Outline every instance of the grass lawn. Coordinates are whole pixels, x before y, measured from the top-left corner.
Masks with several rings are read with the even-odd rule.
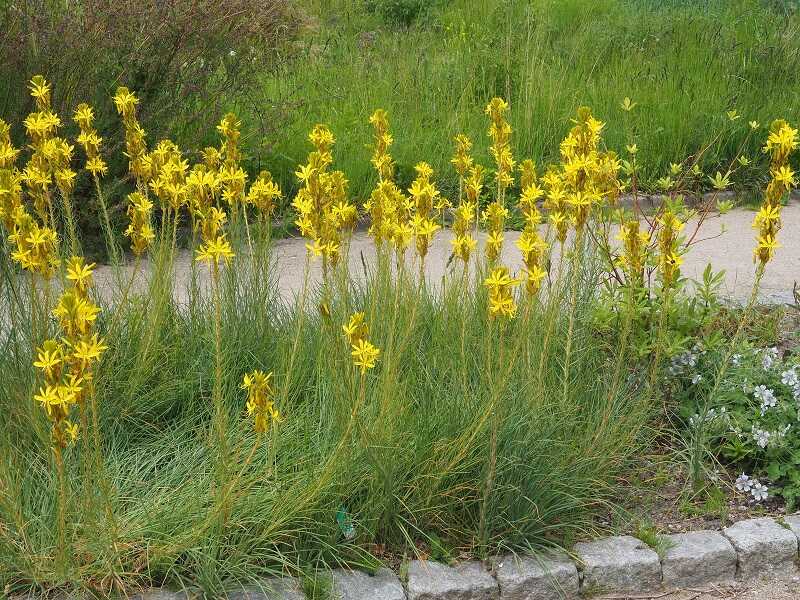
[[[577,106],[588,105],[609,125],[605,135],[608,146],[622,151],[630,141],[637,143],[642,182],[651,187],[670,167],[714,141],[699,163],[706,173],[726,172],[752,119],[764,125],[779,117],[795,122],[800,114],[800,15],[794,2],[750,0],[659,1],[651,0],[535,0],[528,2],[454,0],[434,2],[408,29],[355,0],[306,0],[307,23],[295,60],[285,62],[285,69],[261,83],[264,98],[289,103],[284,132],[258,152],[258,140],[250,140],[259,168],[269,167],[286,188],[296,185],[292,173],[305,154],[306,133],[315,122],[328,123],[337,138],[341,163],[357,196],[367,196],[372,180],[365,141],[369,135],[368,117],[375,108],[386,108],[394,125],[394,152],[402,181],[410,178],[413,165],[420,160],[430,161],[448,194],[458,185],[449,161],[454,134],[465,133],[476,143],[476,160],[487,166],[485,118],[480,109],[496,94],[509,100],[516,156],[543,164],[557,160],[558,143]],[[750,183],[764,171],[743,170],[736,179]],[[751,158],[758,156],[758,135],[742,151]],[[626,95],[638,104],[630,113],[621,110],[620,103]],[[735,109],[742,118],[730,122],[725,112]]]

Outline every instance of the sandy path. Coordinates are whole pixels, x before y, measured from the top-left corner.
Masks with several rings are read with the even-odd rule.
[[[754,212],[738,208],[725,215],[711,218],[707,220],[690,251],[684,258],[682,269],[685,276],[698,279],[709,262],[715,270],[725,270],[726,274],[722,294],[740,301],[748,297],[753,281],[752,251],[754,246],[754,231],[751,227]],[[762,281],[760,298],[768,302],[787,302],[792,300],[792,287],[795,280],[800,280],[800,203],[784,208],[783,225],[779,238],[783,246],[769,265]],[[275,241],[274,248],[279,290],[284,299],[298,293],[302,286],[306,251],[304,239],[288,238]],[[438,282],[445,271],[450,252],[450,230],[439,233],[435,238],[426,261],[426,275],[431,282]],[[348,260],[354,276],[363,276],[362,256],[365,263],[373,264],[375,256],[373,243],[365,232],[357,232],[352,239]],[[190,277],[190,257],[188,251],[180,251],[175,266],[175,296],[180,301],[185,301],[187,284]],[[502,261],[516,271],[522,263],[514,243],[519,232],[507,232]],[[113,286],[113,270],[109,267],[100,267],[97,271],[96,282],[105,295]],[[313,284],[321,279],[321,268],[318,260],[311,265],[310,279]],[[143,290],[146,267],[145,262],[134,288]],[[121,277],[128,279],[133,268],[125,266]],[[201,279],[207,280],[207,269],[200,268]],[[685,227],[687,232],[693,231],[692,222]]]

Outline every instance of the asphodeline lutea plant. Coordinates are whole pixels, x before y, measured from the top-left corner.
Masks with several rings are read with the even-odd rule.
[[[373,127],[374,133],[373,154],[371,162],[379,177],[380,182],[392,180],[394,175],[394,162],[389,152],[389,149],[393,142],[393,138],[389,130],[388,113],[382,109],[378,109],[369,117],[369,122]]]
[[[467,136],[460,134],[454,138],[456,148],[455,153],[451,161],[459,177],[459,190],[458,205],[455,210],[452,228],[455,236],[451,240],[454,255],[462,261],[465,269],[469,261],[472,252],[478,243],[472,234],[472,227],[477,215],[477,200],[482,184],[482,172],[475,168],[474,161],[469,152],[472,147],[472,143]],[[478,182],[474,180],[473,173],[477,174]],[[467,192],[465,197],[465,186]]]
[[[542,221],[542,216],[537,205],[538,200],[544,195],[544,191],[538,184],[535,164],[530,158],[520,162],[520,183],[522,191],[518,205],[524,219],[525,224],[516,244],[521,253],[525,268],[524,272],[526,293],[530,296],[536,295],[540,289],[542,280],[548,274],[543,260],[548,249],[548,243],[540,236],[539,227]]]
[[[650,242],[650,231],[642,231],[639,219],[634,216],[627,219],[623,217],[617,237],[622,242],[622,250],[617,259],[617,264],[624,274],[625,285],[635,290],[642,287],[644,280],[644,271],[646,264]]]
[[[201,216],[200,223],[200,230],[202,243],[196,251],[196,261],[201,262],[208,262],[213,272],[218,272],[221,261],[227,262],[235,256],[232,247],[223,230],[224,225],[227,219],[226,213],[221,209],[211,205]]]
[[[358,368],[362,376],[370,369],[374,368],[378,359],[381,351],[367,339],[369,332],[368,326],[365,321],[365,315],[362,311],[352,315],[347,324],[342,326],[343,333],[350,348],[350,353],[354,366]]]
[[[283,421],[279,411],[274,405],[275,393],[272,383],[273,373],[268,373],[258,370],[244,375],[241,389],[248,391],[246,407],[248,415],[253,419],[255,433],[265,433],[270,430],[271,426]]]
[[[152,173],[152,177],[149,182],[150,189],[159,200],[161,209],[165,216],[165,227],[171,219],[173,232],[173,244],[181,207],[188,202],[187,174],[189,168],[188,161],[183,158],[179,147],[170,140],[161,140],[150,155],[150,166]]]
[[[61,263],[58,254],[59,239],[57,233],[52,228],[40,225],[32,214],[30,214],[20,205],[13,214],[13,226],[8,240],[14,247],[11,253],[12,259],[31,274],[37,274],[47,280],[53,277]]]
[[[20,151],[12,145],[10,135],[11,127],[0,118],[0,222],[8,233],[12,231],[17,210],[22,207],[22,181],[21,174],[15,169],[15,164]]]
[[[600,133],[604,126],[602,122],[594,118],[589,107],[580,107],[577,112],[573,127],[560,145],[562,161],[563,179],[566,184],[566,200],[571,209],[571,219],[579,237],[587,222],[593,206],[599,202],[603,194],[599,185],[601,172],[600,167],[601,157],[598,151],[600,140]]]
[[[24,124],[32,153],[21,175],[21,179],[32,202],[36,213],[46,226],[54,227],[54,211],[50,188],[56,173],[61,171],[62,186],[71,188],[75,175],[69,168],[73,148],[62,138],[55,136],[62,120],[51,110],[51,87],[41,75],[35,75],[29,83],[30,94],[35,100],[36,110],[26,117]]]
[[[262,170],[251,185],[247,195],[247,203],[255,208],[259,219],[264,223],[269,224],[277,206],[276,202],[282,198],[282,193],[278,184],[274,181],[270,172],[265,170]],[[352,210],[355,211],[355,207],[351,206]]]
[[[335,138],[327,126],[318,123],[310,132],[309,139],[316,149],[309,153],[306,164],[301,166],[295,174],[302,185],[292,203],[298,215],[295,223],[303,236],[311,240],[306,244],[309,254],[323,257],[323,271],[326,276],[328,266],[336,266],[340,257],[343,233],[349,236],[356,224],[358,215],[357,210],[347,199],[348,182],[343,172],[327,170],[333,161],[331,150],[335,142]]]
[[[129,220],[129,224],[124,233],[130,240],[131,249],[136,257],[141,257],[148,249],[151,245],[155,237],[155,233],[152,227],[152,212],[153,204],[146,195],[138,191],[129,194],[127,198],[128,202],[127,213]]]
[[[470,154],[472,147],[472,142],[465,134],[459,134],[454,137],[455,148],[455,152],[451,160],[452,164],[459,176],[459,195],[458,199],[459,205],[463,202],[463,194],[464,182],[474,164],[474,160]]]
[[[657,218],[658,271],[661,281],[662,289],[665,293],[674,287],[680,278],[680,267],[683,261],[682,256],[683,251],[681,233],[686,224],[680,217],[679,207],[671,203],[667,203]]]
[[[222,188],[222,199],[227,203],[232,222],[237,222],[240,210],[242,212],[247,226],[246,197],[247,173],[241,168],[240,163],[242,156],[239,144],[241,136],[241,121],[232,113],[228,113],[223,118],[217,128],[222,138],[220,153],[222,161],[219,177]]]
[[[122,116],[125,133],[126,150],[125,154],[129,162],[129,173],[134,177],[139,192],[146,192],[146,184],[152,174],[151,166],[145,139],[146,135],[137,118],[136,110],[139,100],[137,96],[125,86],[118,87],[113,99],[118,114]]]
[[[100,310],[91,300],[88,293],[92,283],[93,264],[87,264],[81,256],[72,256],[67,265],[66,276],[71,285],[62,293],[52,313],[57,319],[62,335],[61,339],[48,339],[38,350],[37,361],[33,364],[42,372],[44,384],[35,399],[41,404],[52,424],[53,447],[62,448],[77,438],[77,428],[69,419],[72,407],[79,404],[82,416],[86,416],[85,400],[93,384],[95,366],[107,348],[103,340],[95,330],[94,325]]]
[[[775,120],[771,125],[769,135],[763,151],[770,155],[770,180],[766,188],[762,204],[754,220],[753,227],[758,230],[757,240],[758,244],[754,251],[754,258],[762,269],[772,258],[779,245],[777,235],[781,225],[782,200],[787,196],[795,182],[794,174],[789,163],[789,156],[798,146],[798,130],[793,128],[785,120]]]
[[[495,162],[495,177],[496,191],[494,200],[487,207],[481,216],[486,225],[487,233],[485,251],[489,264],[495,264],[500,257],[504,239],[505,221],[509,214],[505,204],[505,191],[514,183],[513,172],[515,164],[510,144],[510,139],[512,128],[505,118],[508,107],[507,101],[495,96],[485,108],[485,113],[490,119],[490,124],[487,135],[491,138],[490,152]]]
[[[570,225],[569,208],[567,201],[567,193],[564,179],[560,171],[555,165],[550,165],[541,179],[545,189],[545,199],[542,206],[548,211],[548,217],[550,224],[555,231],[555,236],[562,248],[561,258],[563,255],[563,247],[566,240]]]

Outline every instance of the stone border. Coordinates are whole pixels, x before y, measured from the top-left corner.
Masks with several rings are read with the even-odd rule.
[[[470,561],[451,566],[433,561],[412,561],[408,565],[405,583],[391,570],[383,568],[371,575],[355,571],[339,570],[332,572],[330,580],[334,600],[534,600],[581,599],[603,594],[657,593],[714,584],[730,584],[736,581],[788,581],[798,576],[800,537],[800,513],[779,520],[765,517],[740,521],[720,531],[697,531],[663,536],[665,550],[660,555],[641,541],[631,536],[614,536],[576,544],[571,555],[555,551],[545,552],[537,556],[508,556],[484,562]],[[266,580],[259,585],[227,593],[231,600],[306,600],[299,579],[286,577]],[[192,600],[191,593],[153,589],[134,596],[132,600]]]

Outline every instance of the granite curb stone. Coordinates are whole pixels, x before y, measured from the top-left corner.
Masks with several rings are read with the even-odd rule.
[[[390,569],[380,568],[373,576],[362,572],[341,569],[333,572],[332,577],[334,593],[334,600],[406,600],[405,592],[399,579]]]
[[[800,548],[800,513],[797,513],[787,516],[782,519],[783,522],[790,531],[792,531],[798,539],[798,543]]]
[[[487,572],[482,563],[473,561],[462,563],[452,567],[433,561],[416,561],[411,562],[408,568],[407,591],[409,600],[499,600],[498,584],[492,576]]]
[[[578,560],[578,568],[582,576],[581,593],[618,592],[644,592],[656,590],[661,587],[661,566],[659,556],[643,542],[631,536],[614,536],[590,542],[583,542],[575,545],[574,552]]]
[[[227,600],[306,600],[306,598],[299,581],[295,578],[289,577],[280,577],[263,580],[260,585],[248,586],[246,589],[227,592]]]
[[[798,552],[798,539],[794,533],[770,518],[762,517],[738,522],[723,530],[723,534],[731,541],[737,553],[738,559],[737,577],[744,580],[760,579],[771,575],[776,579],[787,579],[795,575],[797,571],[795,562]]]
[[[580,584],[577,568],[569,556],[562,552],[549,552],[536,556],[507,556],[494,562],[495,574],[499,587],[501,600],[550,600],[556,598],[567,600],[578,598]]]
[[[190,600],[191,596],[187,592],[183,591],[178,592],[170,591],[165,589],[153,588],[139,593],[131,597],[131,600]]]
[[[631,536],[616,536],[575,544],[573,560],[563,552],[550,551],[534,556],[507,556],[493,559],[491,574],[482,562],[472,561],[450,566],[433,561],[411,561],[405,586],[393,572],[385,568],[378,569],[373,575],[342,569],[330,573],[334,600],[538,600],[575,599],[599,593],[638,593],[730,583],[735,579],[744,580],[772,579],[776,582],[798,580],[798,548],[800,544],[800,512],[779,520],[763,517],[738,522],[720,532],[704,530],[663,536],[668,545],[661,558],[643,542]],[[278,577],[227,592],[223,597],[232,600],[307,600],[298,578]],[[130,600],[191,600],[197,596],[191,592],[152,588],[132,594]],[[82,592],[62,593],[54,597],[60,600],[77,600],[85,597]],[[17,600],[40,600],[46,596],[32,592],[11,597]]]
[[[669,546],[662,557],[662,572],[664,586],[689,587],[712,583],[728,583],[736,579],[737,555],[729,540],[717,531],[702,530],[663,536]]]

